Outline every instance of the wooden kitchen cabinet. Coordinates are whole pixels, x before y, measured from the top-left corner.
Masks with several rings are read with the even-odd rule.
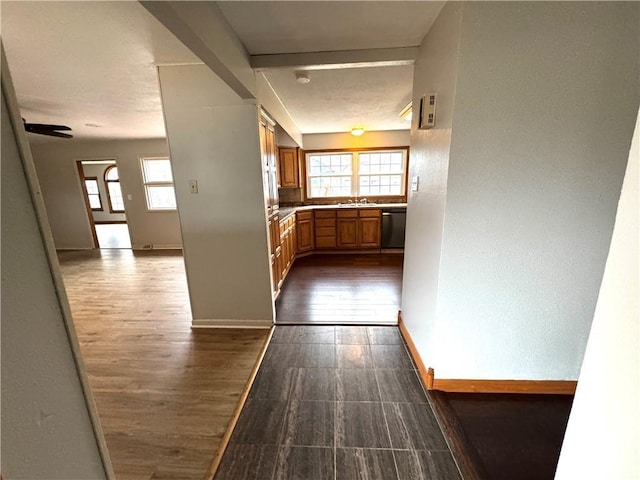
[[[354,209],[350,209],[348,210],[343,210],[337,211],[337,225],[336,246],[339,248],[356,248],[359,246],[358,233],[358,210]]]
[[[278,147],[279,173],[279,186],[283,188],[300,188],[299,162],[299,149],[295,147]]]
[[[315,249],[335,249],[337,245],[336,238],[336,210],[318,210],[314,212],[314,233]]]
[[[381,242],[381,209],[361,208],[359,209],[351,209],[337,210],[336,233],[336,247],[343,249],[357,249],[380,248]]]
[[[309,211],[303,212],[296,212],[296,219],[297,241],[297,252],[302,253],[310,251],[314,249],[314,235],[313,212]]]
[[[358,245],[362,248],[380,248],[381,244],[381,209],[359,209],[358,230]]]
[[[270,249],[271,270],[272,276],[274,297],[276,296],[279,290],[279,285],[281,281],[281,251],[279,225],[279,213],[269,215],[268,220],[268,226]]]
[[[275,135],[274,124],[262,114],[259,121],[260,130],[261,154],[262,157],[263,176],[265,199],[268,214],[270,214],[278,209],[279,200],[278,195],[277,162],[277,155],[275,143]]]

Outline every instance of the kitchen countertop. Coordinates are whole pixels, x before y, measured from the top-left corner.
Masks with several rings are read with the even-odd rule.
[[[364,204],[327,204],[307,205],[292,207],[280,207],[279,210],[281,220],[298,211],[305,211],[319,209],[334,209],[363,208],[406,208],[407,203],[368,203]]]

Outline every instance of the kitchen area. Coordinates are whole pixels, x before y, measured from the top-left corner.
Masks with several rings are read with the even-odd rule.
[[[269,236],[273,294],[276,301],[277,323],[325,323],[345,322],[394,324],[399,306],[406,213],[406,173],[409,147],[304,150],[293,143],[284,131],[263,112],[260,121],[260,130]],[[349,297],[342,310],[308,305],[320,298],[324,301],[341,303],[341,298]],[[374,303],[382,296],[389,296],[384,302],[384,321],[375,309],[365,307]],[[367,280],[368,273],[361,268],[386,270],[384,276],[377,273]],[[364,311],[367,317],[357,313],[359,298],[366,299]],[[310,292],[310,283],[321,285],[320,292]],[[340,284],[339,288],[332,287],[336,281]],[[324,282],[324,275],[333,278]]]

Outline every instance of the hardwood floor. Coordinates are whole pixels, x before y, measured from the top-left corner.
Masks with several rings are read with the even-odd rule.
[[[327,324],[396,325],[401,298],[402,270],[403,255],[379,255],[315,255],[297,259],[285,281],[276,303],[276,324]]]
[[[267,330],[223,330],[191,331],[191,317],[182,252],[157,251],[103,250],[104,251],[59,252],[61,268],[83,356],[114,468],[118,480],[202,480],[212,460],[268,334]]]

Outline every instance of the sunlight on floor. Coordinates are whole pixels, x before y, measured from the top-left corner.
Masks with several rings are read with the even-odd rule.
[[[98,239],[99,248],[117,248],[128,249],[132,248],[127,224],[96,224],[95,226]]]

